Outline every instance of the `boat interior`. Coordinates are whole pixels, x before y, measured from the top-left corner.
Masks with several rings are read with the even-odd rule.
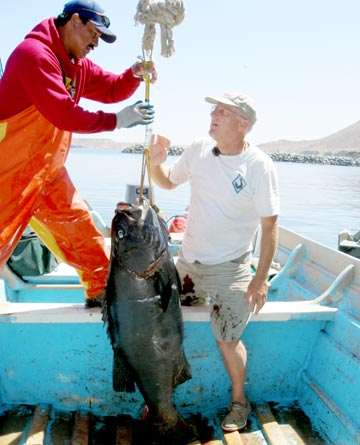
[[[184,345],[194,378],[174,389],[174,402],[183,418],[193,426],[196,438],[190,443],[207,445],[262,444],[349,445],[360,444],[360,271],[360,260],[306,239],[284,228],[280,228],[280,241],[271,275],[268,301],[259,314],[252,316],[243,338],[248,351],[248,364],[246,392],[253,408],[246,429],[233,433],[224,433],[219,425],[230,398],[229,382],[210,331],[208,305],[182,308],[184,324]],[[112,353],[99,308],[85,309],[83,304],[84,292],[72,267],[62,264],[54,271],[41,277],[18,277],[4,269],[0,282],[0,354],[2,358],[0,373],[0,445],[69,444],[147,444],[143,421],[144,403],[139,393],[133,394],[113,393],[111,382]],[[175,234],[169,243],[175,257],[181,241]]]

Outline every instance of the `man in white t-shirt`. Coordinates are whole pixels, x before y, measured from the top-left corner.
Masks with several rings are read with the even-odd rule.
[[[177,266],[187,300],[191,304],[202,303],[210,296],[211,313],[210,318],[211,326],[232,384],[232,395],[228,413],[223,420],[221,426],[226,431],[235,431],[245,427],[251,408],[244,391],[247,355],[246,349],[240,339],[252,312],[258,313],[265,303],[268,289],[268,273],[277,246],[278,232],[279,197],[276,172],[271,158],[255,146],[244,140],[256,120],[255,106],[250,98],[237,93],[229,93],[219,97],[205,97],[206,101],[213,104],[209,134],[211,138],[196,140],[178,159],[171,167],[163,166],[170,142],[166,137],[153,135],[150,153],[153,180],[162,188],[171,189],[189,180],[191,191],[186,228]],[[261,245],[259,262],[255,275],[251,274],[251,260],[252,240],[260,224],[261,230]]]

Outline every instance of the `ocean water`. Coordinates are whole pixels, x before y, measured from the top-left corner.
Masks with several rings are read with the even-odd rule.
[[[355,231],[360,230],[360,167],[333,166],[275,162],[278,174],[281,204],[280,224],[298,233],[336,249],[338,233],[347,228]],[[70,176],[83,197],[98,211],[106,223],[110,225],[117,202],[126,198],[126,184],[140,184],[142,167],[142,155],[121,153],[116,151],[72,148],[66,163]],[[189,185],[185,184],[171,191],[162,190],[153,184],[155,203],[169,217],[182,212],[187,206],[189,197]],[[170,155],[166,163],[172,163],[176,158]]]

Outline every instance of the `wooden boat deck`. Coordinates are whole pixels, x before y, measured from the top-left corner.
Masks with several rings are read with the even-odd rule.
[[[8,407],[0,417],[0,445],[146,445],[147,441],[142,428],[142,421],[124,415],[118,416],[97,417],[93,414],[74,412],[55,411],[51,407],[43,406],[22,406]],[[240,432],[223,433],[220,426],[220,419],[224,413],[220,413],[217,419],[204,419],[199,414],[185,420],[192,424],[197,432],[199,440],[191,441],[191,445],[325,445],[317,432],[312,429],[310,421],[302,411],[296,406],[281,406],[265,403],[253,405],[253,409],[246,428]]]

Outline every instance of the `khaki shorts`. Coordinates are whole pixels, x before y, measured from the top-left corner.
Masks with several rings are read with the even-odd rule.
[[[244,301],[248,286],[251,280],[251,254],[247,253],[241,257],[235,260],[215,265],[206,265],[198,262],[190,263],[186,260],[180,249],[178,259],[176,265],[181,281],[183,288],[182,305],[184,301],[190,301],[189,305],[196,304],[210,304],[211,308],[210,317],[211,327],[215,337],[218,341],[230,342],[239,339],[249,320],[250,316],[250,303]]]

